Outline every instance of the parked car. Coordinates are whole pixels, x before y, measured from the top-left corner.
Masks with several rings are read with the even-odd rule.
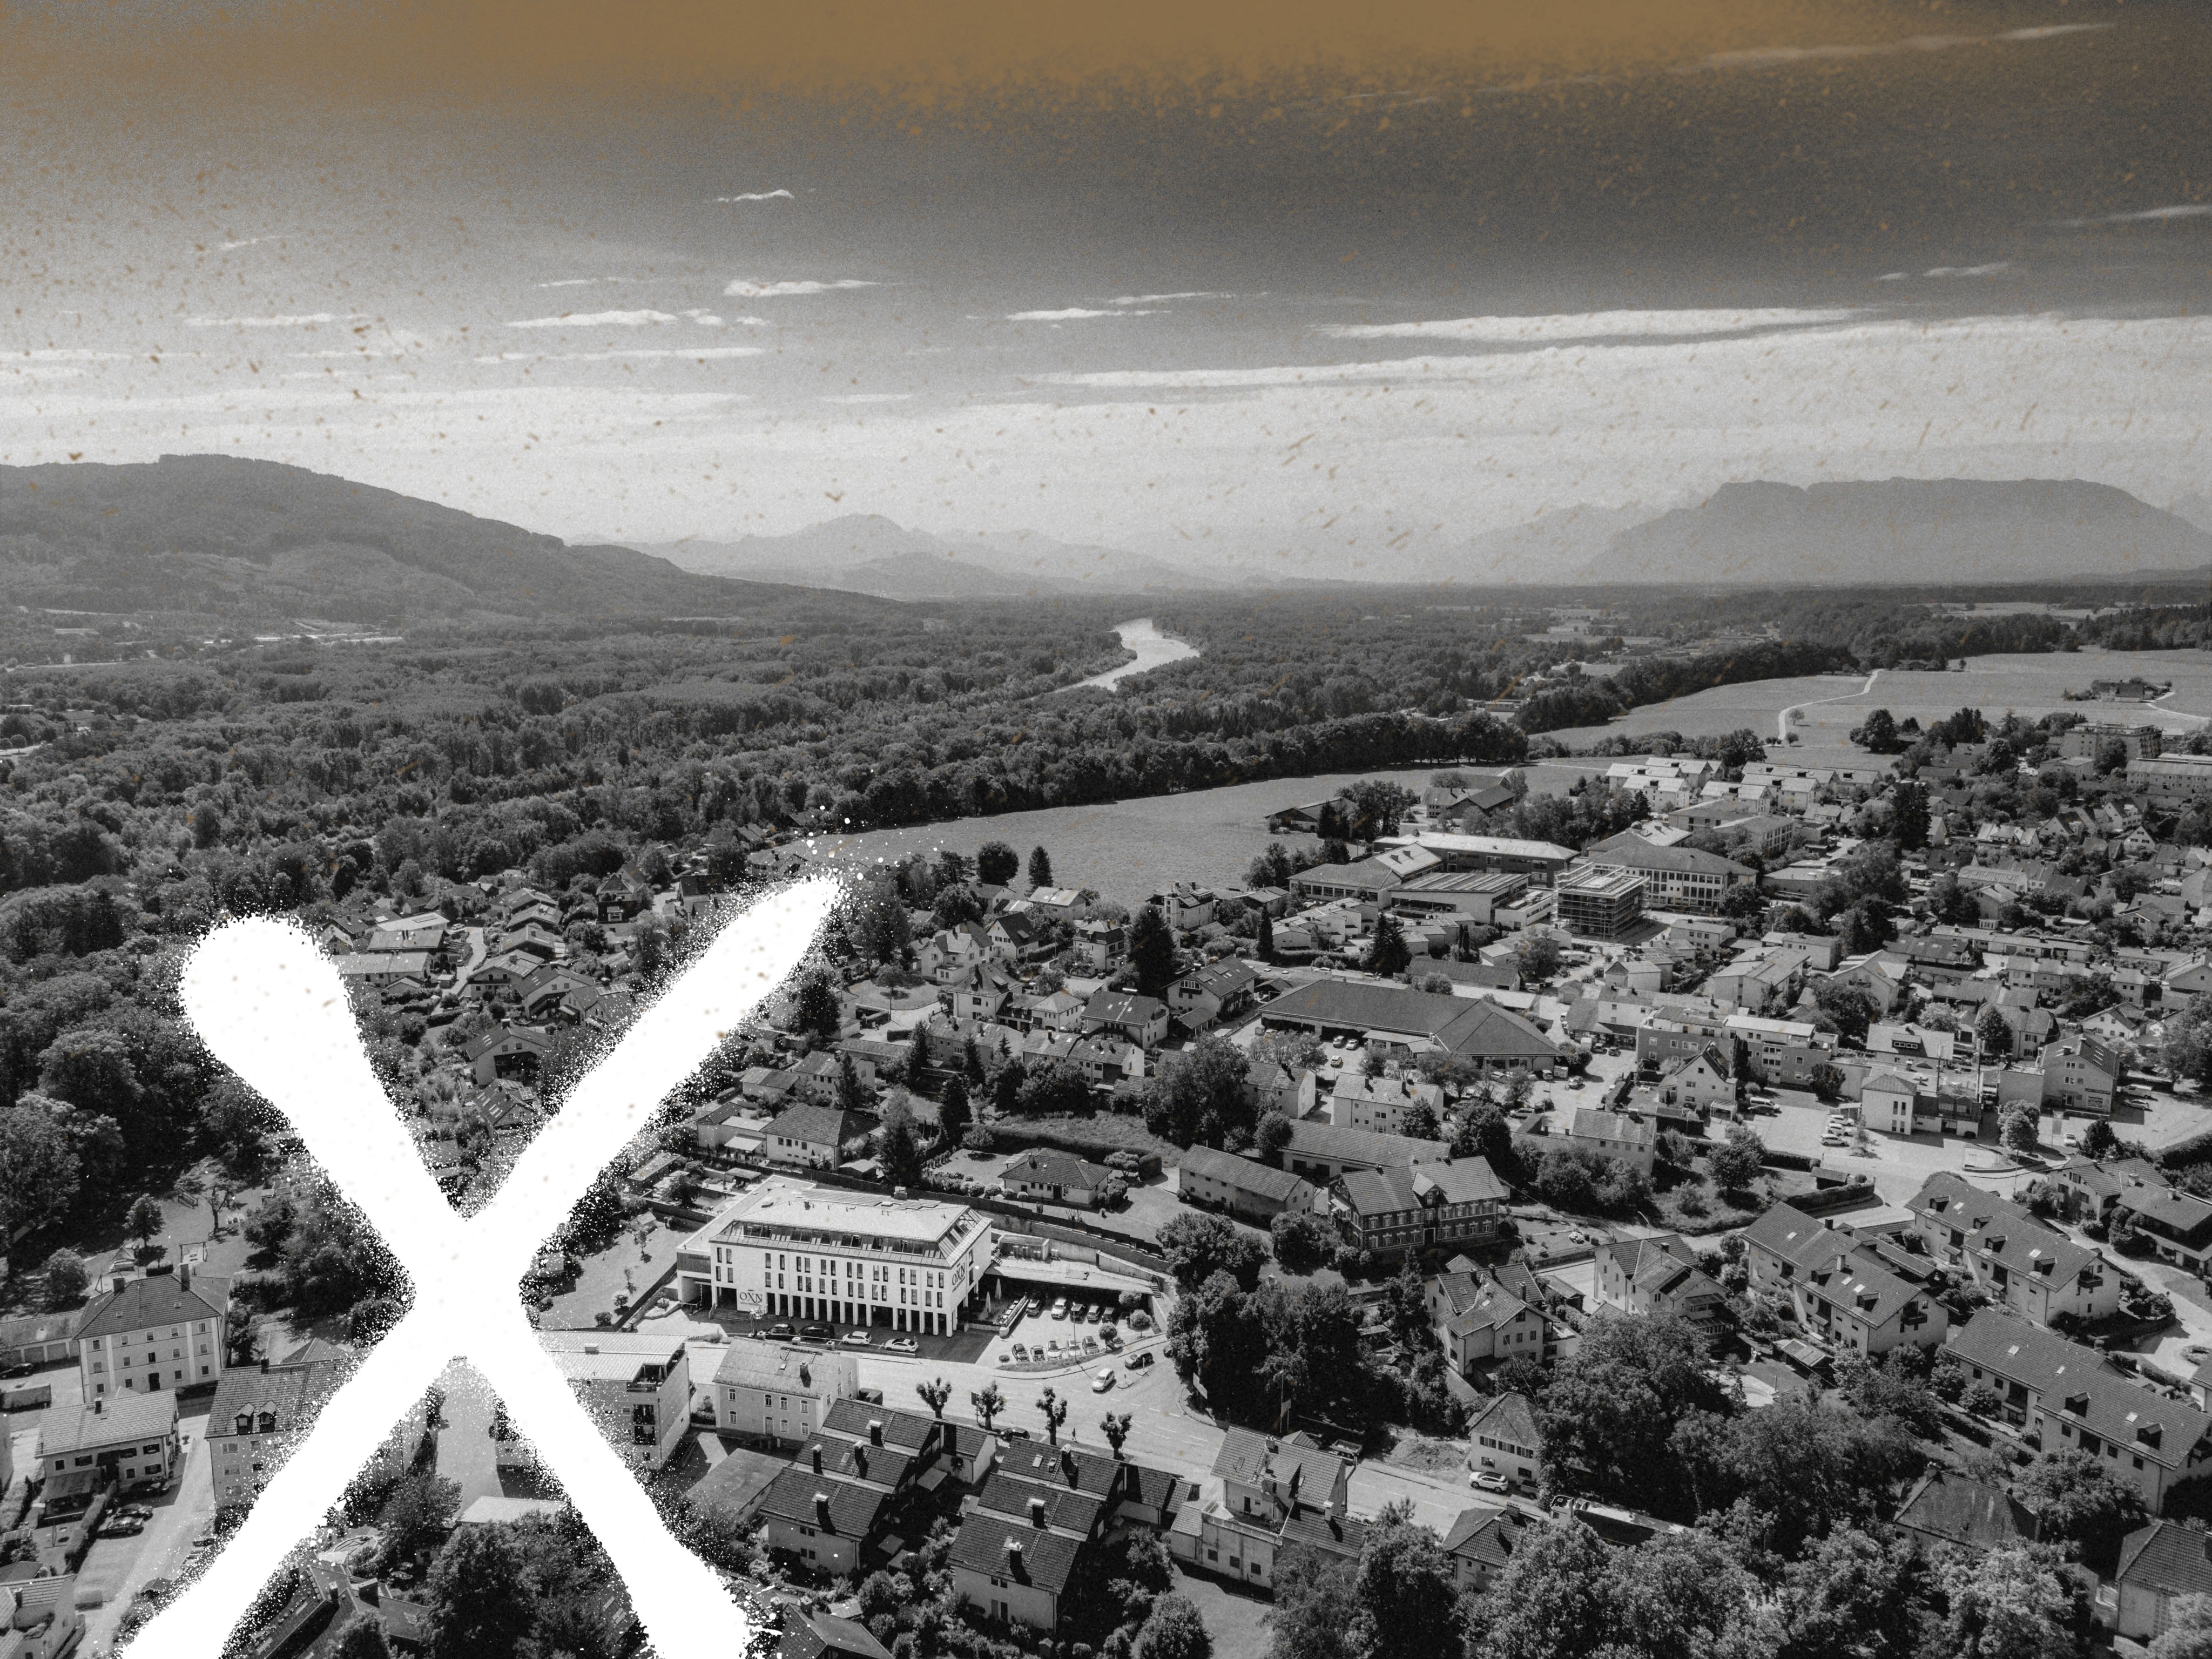
[[[1011,1350],[1013,1359],[1018,1362],[1026,1362],[1029,1358],[1029,1350],[1024,1343],[1015,1343]]]
[[[793,1326],[787,1322],[778,1322],[769,1327],[758,1334],[769,1340],[789,1341],[793,1339],[795,1334]]]
[[[1122,1339],[1117,1326],[1109,1323],[1103,1327],[1099,1334],[1099,1340],[1109,1349],[1117,1350],[1122,1346]]]
[[[1027,1427],[1017,1425],[999,1427],[995,1431],[1001,1438],[1012,1440],[1028,1440],[1033,1437],[1031,1432]]]
[[[1068,1304],[1065,1297],[1055,1300],[1051,1310],[1051,1317],[1056,1321],[1065,1320],[1068,1316]]]
[[[860,1348],[867,1348],[872,1346],[870,1337],[865,1330],[855,1329],[847,1333],[842,1340],[845,1346]]]
[[[1085,1356],[1094,1355],[1099,1352],[1099,1343],[1092,1337],[1086,1335],[1082,1339],[1081,1350]]]
[[[1126,1369],[1134,1371],[1148,1368],[1155,1363],[1156,1356],[1153,1351],[1145,1350],[1132,1355],[1126,1363]]]
[[[800,1340],[811,1342],[828,1343],[833,1340],[834,1334],[828,1326],[817,1323],[812,1323],[802,1327],[799,1334]]]
[[[1509,1484],[1504,1477],[1487,1471],[1475,1471],[1470,1477],[1470,1485],[1478,1489],[1496,1493],[1504,1493],[1510,1490]]]
[[[918,1340],[909,1336],[898,1336],[890,1340],[884,1345],[887,1352],[908,1355],[915,1355],[919,1353]]]

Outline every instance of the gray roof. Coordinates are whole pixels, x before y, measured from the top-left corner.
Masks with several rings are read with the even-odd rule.
[[[1288,1203],[1302,1188],[1310,1191],[1310,1184],[1301,1176],[1274,1167],[1260,1160],[1195,1145],[1180,1155],[1179,1162],[1182,1170],[1268,1200]]]

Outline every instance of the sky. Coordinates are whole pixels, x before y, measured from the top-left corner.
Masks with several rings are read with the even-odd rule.
[[[310,465],[570,538],[732,539],[866,512],[941,533],[1014,531],[1298,575],[1433,574],[1482,533],[1591,508],[1665,510],[1744,478],[2081,477],[2122,486],[2159,506],[2211,491],[2204,439],[2212,331],[2202,315],[2212,234],[2212,18],[2183,5],[1641,4],[1379,6],[1347,35],[1336,7],[1135,4],[1075,21],[1018,7],[814,6],[800,19],[735,4],[507,5],[21,7],[0,22],[0,191],[10,204],[0,271],[0,462],[126,461],[212,451]]]

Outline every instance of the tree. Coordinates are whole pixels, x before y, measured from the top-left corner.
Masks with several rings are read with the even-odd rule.
[[[2116,1569],[2120,1544],[2128,1533],[2147,1523],[2148,1514],[2138,1488],[2115,1477],[2101,1459],[2077,1449],[2045,1453],[2029,1466],[2017,1480],[2018,1494],[2039,1516],[2041,1541],[2063,1540],[2078,1551],[2081,1559],[2101,1575],[2110,1577]]]
[[[2001,1059],[2010,1055],[2014,1048],[2012,1029],[1996,1006],[1985,1008],[1976,1022],[1975,1033],[1985,1058]]]
[[[55,1103],[39,1095],[29,1095],[11,1108],[0,1108],[0,1239],[12,1239],[20,1233],[35,1231],[61,1220],[76,1203],[81,1187],[82,1166]]]
[[[856,1064],[851,1053],[841,1053],[838,1057],[838,1071],[835,1097],[838,1109],[848,1112],[866,1111],[870,1100],[858,1074]]]
[[[1491,1103],[1468,1104],[1464,1103],[1449,1144],[1453,1157],[1482,1156],[1496,1172],[1509,1178],[1515,1166],[1510,1126],[1504,1114]]]
[[[1367,972],[1383,977],[1392,977],[1406,970],[1411,962],[1411,953],[1395,917],[1387,911],[1376,918],[1373,937],[1364,965]]]
[[[1046,1420],[1049,1441],[1056,1446],[1058,1432],[1066,1421],[1069,1413],[1069,1402],[1058,1397],[1055,1389],[1048,1387],[1035,1405]]]
[[[1196,1607],[1185,1596],[1170,1593],[1157,1601],[1130,1647],[1131,1659],[1212,1659],[1212,1643]]]
[[[535,1594],[522,1559],[503,1526],[472,1526],[458,1529],[441,1550],[426,1581],[426,1651],[430,1659],[515,1659],[532,1632]]]
[[[1269,1659],[1366,1659],[1361,1637],[1356,1580],[1358,1562],[1300,1545],[1283,1548],[1277,1559],[1273,1605],[1259,1615],[1272,1632]]]
[[[1410,1507],[1397,1502],[1388,1507],[1370,1530],[1361,1554],[1355,1583],[1368,1653],[1376,1656],[1445,1653],[1454,1645],[1456,1589],[1452,1569],[1434,1532],[1410,1519]]]
[[[1863,1045],[1871,1024],[1880,1015],[1881,1007],[1872,994],[1862,987],[1831,979],[1822,981],[1814,993],[1816,1006],[1829,1018],[1838,1033],[1855,1045]]]
[[[1875,754],[1895,754],[1900,752],[1905,746],[1899,735],[1893,717],[1887,708],[1877,708],[1870,713],[1861,725],[1848,733],[1850,741]]]
[[[970,1405],[986,1433],[990,1431],[996,1417],[1006,1408],[1006,1399],[997,1382],[993,1380],[981,1391],[970,1391]]]
[[[439,1477],[430,1469],[418,1469],[402,1476],[384,1502],[377,1520],[383,1534],[380,1555],[386,1567],[411,1557],[447,1534],[459,1510],[460,1489],[456,1482]]]
[[[126,1220],[126,1233],[138,1240],[142,1247],[149,1244],[164,1231],[165,1220],[161,1204],[150,1196],[142,1196],[132,1205]]]
[[[1021,866],[1019,856],[1012,848],[1003,841],[994,840],[982,844],[976,853],[975,867],[978,882],[987,885],[1004,887],[1011,884],[1020,872]]]
[[[1177,967],[1174,942],[1168,922],[1158,906],[1148,903],[1137,912],[1130,930],[1130,960],[1139,994],[1159,999],[1176,975]]]
[[[77,1253],[64,1247],[54,1250],[44,1261],[45,1297],[48,1308],[57,1310],[72,1305],[84,1297],[89,1286],[89,1276],[84,1261]]]
[[[2148,1646],[2149,1659],[2212,1659],[2212,1596],[2200,1594],[2177,1597],[2168,1605],[2166,1626]]]
[[[1715,1186],[1724,1192],[1747,1192],[1759,1176],[1767,1152],[1762,1139],[1747,1126],[1740,1123],[1731,1126],[1722,1145],[1708,1154],[1708,1169]]]
[[[2118,1155],[2121,1148],[2120,1139],[2108,1120],[2099,1118],[2092,1121],[2081,1137],[2081,1150],[2085,1156],[2100,1161]]]
[[[2033,1154],[2038,1146],[2038,1118],[2033,1109],[2023,1103],[2016,1103],[2005,1109],[2001,1121],[2000,1138],[2002,1144],[2011,1152]]]
[[[1731,886],[1724,892],[1719,904],[1719,914],[1725,919],[1741,924],[1754,923],[1764,918],[1770,903],[1755,881]]]
[[[1142,1099],[1146,1127],[1154,1133],[1183,1146],[1200,1142],[1218,1146],[1233,1131],[1241,1131],[1252,1124],[1254,1107],[1246,1090],[1250,1059],[1224,1038],[1209,1035],[1182,1051],[1164,1055],[1157,1073],[1146,1080]]]
[[[1559,972],[1563,960],[1563,951],[1559,937],[1547,930],[1532,930],[1524,933],[1516,951],[1517,970],[1524,984],[1539,985],[1547,981]]]
[[[1218,1273],[1228,1273],[1241,1290],[1249,1291],[1257,1285],[1267,1253],[1260,1243],[1231,1220],[1217,1216],[1188,1213],[1177,1216],[1161,1229],[1156,1243],[1179,1287],[1188,1295]]]
[[[1274,1217],[1271,1223],[1273,1254],[1284,1273],[1300,1277],[1309,1276],[1329,1263],[1337,1242],[1328,1224],[1310,1210],[1286,1210]]]
[[[1050,888],[1055,885],[1051,861],[1047,850],[1041,845],[1033,848],[1028,861],[1028,876],[1032,890]]]
[[[795,1016],[799,1030],[811,1035],[825,1044],[836,1041],[842,1025],[840,1000],[830,974],[818,969],[807,975],[800,982],[796,994]]]
[[[1884,1540],[1866,1530],[1845,1525],[1809,1545],[1804,1555],[1784,1569],[1784,1601],[1786,1637],[1780,1651],[1784,1659],[1905,1659],[1917,1651],[1927,1612],[1925,1574],[1917,1554],[1908,1543]]]
[[[2076,1650],[2071,1631],[2072,1601],[2056,1571],[2030,1547],[2014,1546],[1954,1559],[1942,1569],[1940,1580],[1950,1608],[1942,1632],[1942,1653],[1960,1659],[2068,1659]]]
[[[1273,919],[1268,911],[1263,908],[1258,913],[1255,927],[1254,954],[1262,963],[1273,964],[1275,958],[1275,949]]]
[[[1133,1417],[1127,1413],[1118,1414],[1108,1413],[1102,1417],[1100,1427],[1117,1461],[1121,1459],[1123,1447],[1133,1427]]]
[[[374,1613],[358,1613],[345,1625],[333,1650],[335,1659],[388,1659],[390,1651],[380,1620]]]
[[[957,1073],[947,1079],[940,1093],[939,1106],[939,1138],[946,1146],[961,1143],[972,1120],[972,1111],[966,1079]]]
[[[926,1167],[914,1115],[902,1093],[896,1093],[884,1109],[877,1139],[878,1155],[885,1178],[895,1187],[914,1188],[921,1184]]]
[[[1644,1504],[1674,1504],[1681,1488],[1681,1463],[1669,1443],[1676,1424],[1693,1412],[1725,1415],[1731,1405],[1711,1370],[1706,1340],[1694,1327],[1671,1313],[1647,1316],[1602,1316],[1591,1321],[1576,1352],[1559,1361],[1535,1413],[1544,1433],[1543,1456],[1547,1482],[1555,1490]]]
[[[945,1405],[950,1401],[952,1391],[951,1385],[940,1376],[932,1380],[915,1383],[916,1395],[931,1408],[933,1416],[941,1421]]]
[[[1916,850],[1925,846],[1931,820],[1927,787],[1915,780],[1903,780],[1893,786],[1890,797],[1892,812],[1891,827],[1893,842],[1900,851]]]
[[[1293,1138],[1293,1132],[1287,1116],[1279,1111],[1269,1113],[1261,1118],[1255,1130],[1254,1145],[1261,1159],[1272,1167],[1280,1169],[1283,1155]]]

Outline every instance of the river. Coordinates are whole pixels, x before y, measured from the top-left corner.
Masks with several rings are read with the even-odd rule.
[[[1076,683],[1076,687],[1112,688],[1127,678],[1200,654],[1194,646],[1160,633],[1151,617],[1145,617],[1118,624],[1115,630],[1123,646],[1137,653],[1133,661]]]

